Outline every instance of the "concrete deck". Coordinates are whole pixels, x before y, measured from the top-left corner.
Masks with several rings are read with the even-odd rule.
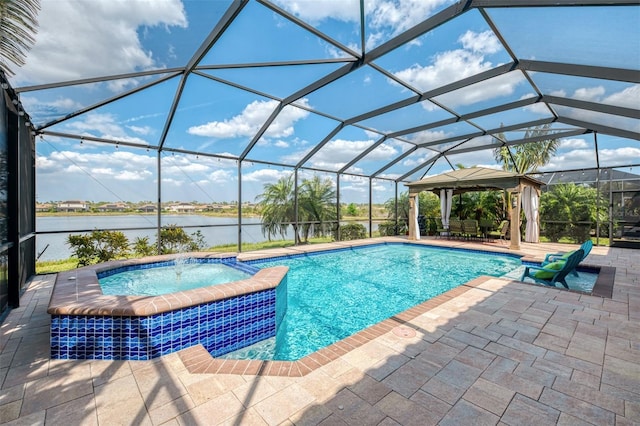
[[[587,263],[617,268],[612,299],[608,299],[501,279],[489,279],[427,311],[378,336],[302,377],[226,374],[191,374],[178,353],[152,361],[66,361],[49,359],[49,316],[46,312],[55,276],[36,276],[21,300],[21,307],[10,312],[0,328],[0,423],[17,424],[233,424],[368,425],[559,424],[640,425],[640,250],[594,247]],[[547,252],[569,249],[564,245],[522,243],[521,253],[539,259]],[[438,239],[429,243],[481,248],[489,245]]]

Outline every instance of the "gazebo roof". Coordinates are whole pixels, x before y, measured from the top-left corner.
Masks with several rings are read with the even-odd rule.
[[[429,191],[438,192],[442,189],[453,189],[455,194],[473,191],[481,191],[495,189],[509,189],[514,188],[522,182],[537,188],[545,184],[528,176],[507,171],[481,167],[468,168],[460,169],[425,178],[405,185],[409,188],[410,195],[414,195],[423,191]]]

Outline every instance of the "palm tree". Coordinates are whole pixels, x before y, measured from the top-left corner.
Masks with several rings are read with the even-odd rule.
[[[554,222],[546,223],[545,228],[545,233],[551,241],[556,242],[567,233],[576,243],[584,241],[590,237],[590,224],[598,220],[597,197],[601,196],[595,188],[572,184],[556,184],[548,191],[542,194],[541,201],[541,215],[553,218]],[[600,211],[601,219],[606,219],[606,213]]]
[[[0,0],[0,68],[5,72],[10,75],[14,74],[8,64],[10,62],[18,66],[24,65],[26,54],[35,42],[34,34],[37,32],[37,16],[40,9],[40,4],[39,0]]]
[[[298,228],[295,222],[296,218],[295,213],[295,199],[294,174],[287,175],[289,176],[282,177],[274,184],[264,184],[264,192],[256,197],[262,216],[262,232],[270,241],[272,236],[281,235],[284,239],[290,222],[293,225],[296,241],[298,241]]]
[[[312,179],[306,179],[300,184],[298,202],[298,221],[303,223],[301,227],[296,223],[295,204],[295,195],[294,174],[279,179],[275,184],[265,184],[263,193],[256,197],[262,216],[262,233],[270,239],[275,235],[285,236],[290,223],[293,227],[296,241],[300,241],[299,230],[303,232],[304,242],[308,242],[309,235],[313,232],[314,236],[323,235],[330,230],[332,222],[337,219],[336,202],[336,195],[331,179],[322,179],[315,175]]]
[[[310,231],[315,236],[323,235],[330,231],[332,227],[332,222],[337,219],[336,200],[336,193],[331,180],[327,178],[323,180],[317,176],[303,181],[301,187],[299,199],[299,217],[301,216],[303,221],[308,223],[303,224],[302,229],[305,242],[308,242]]]
[[[524,174],[537,172],[539,167],[546,165],[555,153],[559,145],[560,141],[556,138],[551,138],[534,142],[510,146],[505,145],[501,147],[494,149],[494,157],[497,162],[502,164],[503,170]],[[524,139],[549,135],[551,123],[526,129]],[[506,207],[506,216],[511,217],[511,206],[510,193],[503,191],[503,202]],[[506,141],[504,134],[500,132],[499,137],[502,141]]]
[[[525,174],[526,173],[535,173],[539,167],[546,165],[555,153],[559,145],[559,141],[556,137],[535,142],[522,144],[509,147],[505,145],[494,150],[494,156],[496,161],[502,164],[504,170]],[[524,138],[546,136],[550,134],[550,124],[540,125],[526,130]],[[503,133],[501,139],[505,139]]]
[[[474,219],[478,220],[485,219],[497,220],[503,218],[502,207],[502,195],[501,191],[478,191],[476,192],[469,192],[461,195],[461,200],[459,204],[454,207],[458,217]]]

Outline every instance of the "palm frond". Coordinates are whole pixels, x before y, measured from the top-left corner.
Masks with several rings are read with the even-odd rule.
[[[40,4],[39,0],[0,0],[0,68],[9,75],[14,74],[8,63],[19,66],[24,65],[26,56],[28,52],[35,42],[35,36],[38,26],[37,16],[40,9]]]

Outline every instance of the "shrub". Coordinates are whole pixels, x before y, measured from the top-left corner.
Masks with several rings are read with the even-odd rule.
[[[380,232],[380,236],[393,236],[398,235],[396,227],[396,223],[393,221],[385,221],[387,222],[383,222],[378,225],[378,231]]]
[[[200,231],[197,231],[190,235],[185,232],[183,228],[177,226],[172,224],[162,228],[160,232],[161,250],[161,254],[168,254],[180,252],[195,251],[203,250],[205,247],[204,237]]]
[[[142,257],[149,256],[156,254],[156,248],[149,243],[149,237],[137,237],[134,241],[133,246],[133,250],[134,254],[138,257]]]
[[[78,258],[78,267],[128,257],[132,254],[139,257],[149,256],[156,254],[156,246],[150,244],[148,237],[139,237],[135,239],[130,251],[128,238],[120,231],[96,230],[89,234],[75,235],[69,235],[67,242],[71,249],[73,257]],[[200,251],[206,248],[204,238],[201,232],[197,231],[189,235],[181,228],[175,225],[171,225],[162,228],[160,232],[161,240],[161,254],[191,251]]]
[[[355,223],[353,224],[348,224],[340,227],[340,232],[341,240],[344,241],[367,238],[367,231],[364,225]]]
[[[72,250],[72,256],[78,258],[78,266],[85,266],[90,264],[104,262],[115,259],[127,257],[129,253],[129,243],[127,237],[121,231],[95,230],[91,234],[73,235],[69,235],[67,242],[70,246]]]

